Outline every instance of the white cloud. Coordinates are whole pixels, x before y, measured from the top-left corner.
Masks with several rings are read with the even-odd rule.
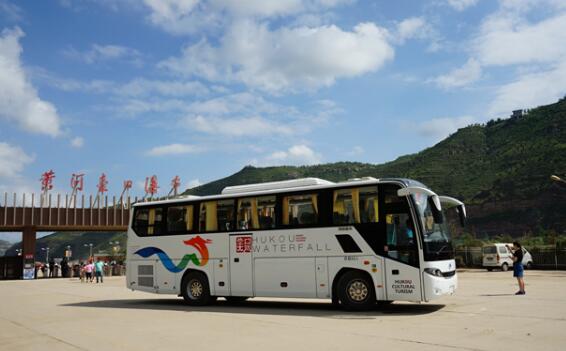
[[[502,13],[507,13],[511,11],[517,13],[526,13],[532,10],[533,8],[538,7],[544,8],[545,10],[556,11],[566,9],[566,3],[562,0],[499,0],[501,7]]]
[[[421,38],[425,37],[429,35],[431,31],[429,24],[421,17],[412,17],[406,19],[402,21],[397,24],[397,40],[401,43],[408,39],[417,38]]]
[[[419,135],[437,140],[442,140],[452,133],[477,121],[475,118],[470,116],[459,116],[461,117],[447,118],[436,118],[426,121],[414,124],[404,123],[404,128],[413,128]]]
[[[321,155],[317,153],[307,146],[305,145],[295,145],[284,151],[278,151],[274,152],[266,158],[264,163],[267,165],[304,165],[319,164],[323,161]]]
[[[354,0],[279,0],[275,1],[255,0],[173,0],[143,0],[150,12],[149,19],[152,24],[170,33],[178,35],[193,34],[204,29],[214,29],[225,26],[235,19],[261,19],[282,17],[291,15],[298,16],[302,14],[314,16],[331,8],[346,4],[352,3]]]
[[[82,148],[84,145],[84,139],[81,137],[76,137],[71,140],[71,146],[75,148]]]
[[[0,82],[0,117],[9,121],[17,123],[20,127],[29,132],[49,135],[54,137],[61,134],[60,126],[61,122],[55,107],[51,103],[41,100],[38,96],[37,92],[28,80],[25,72],[20,61],[20,57],[22,49],[18,40],[25,34],[18,28],[10,30],[4,29],[0,38]]]
[[[387,40],[388,32],[372,23],[361,23],[354,27],[353,31],[345,31],[333,25],[313,28],[302,27],[296,28],[281,28],[271,32],[266,24],[259,24],[249,21],[240,21],[233,26],[221,40],[219,46],[214,47],[204,40],[194,45],[185,48],[181,57],[171,58],[161,62],[160,66],[180,74],[201,76],[212,81],[239,81],[249,86],[276,93],[291,90],[307,90],[332,85],[336,79],[354,77],[376,71],[394,57],[394,50]]]
[[[489,115],[496,117],[508,116],[512,110],[530,108],[555,102],[566,95],[566,60],[564,62],[556,66],[546,70],[522,74],[517,77],[513,82],[503,85],[496,90],[495,98],[490,105],[489,110]]]
[[[199,179],[192,179],[194,180],[189,180],[185,187],[183,188],[188,189],[189,189],[197,187],[203,184]]]
[[[149,19],[152,24],[172,34],[189,34],[194,33],[202,28],[214,27],[218,26],[222,18],[218,12],[212,11],[207,4],[198,0],[144,0],[145,5],[151,10]]]
[[[142,64],[142,54],[136,49],[118,45],[108,45],[92,44],[90,49],[85,51],[80,51],[70,47],[62,52],[68,57],[80,60],[88,64],[94,64],[102,61],[117,60],[123,60],[138,66]]]
[[[152,156],[179,155],[186,154],[201,152],[203,148],[193,145],[175,143],[172,144],[154,147],[145,153],[147,154],[145,155]]]
[[[442,88],[447,89],[465,86],[470,84],[480,79],[482,72],[481,66],[477,60],[471,58],[461,67],[453,70],[447,74],[439,76],[431,80],[431,81],[435,83]]]
[[[178,97],[185,96],[201,96],[209,93],[208,88],[203,84],[197,81],[171,81],[149,80],[142,78],[137,78],[121,86],[116,88],[116,92],[121,95],[138,97],[152,95],[156,94],[164,96],[174,96]]]
[[[349,156],[357,156],[362,155],[365,151],[363,147],[359,146],[355,146],[346,154]]]
[[[22,12],[21,8],[14,4],[6,0],[0,0],[0,16],[10,21],[15,22],[20,21],[22,18]]]
[[[287,135],[294,133],[292,128],[266,119],[258,116],[253,117],[231,118],[222,118],[212,117],[196,116],[194,117],[187,117],[181,122],[186,128],[209,134],[217,134],[236,137],[249,136]]]
[[[470,7],[475,6],[478,2],[478,0],[447,0],[448,5],[458,11],[463,11]]]
[[[527,22],[520,16],[512,13],[492,16],[482,23],[479,35],[473,40],[472,51],[483,65],[501,65],[524,64],[557,62],[563,60],[566,56],[566,13],[562,13],[533,24]]]
[[[4,142],[0,142],[0,177],[18,177],[23,170],[26,165],[34,161],[34,156],[27,155],[19,146],[13,146],[9,144]]]

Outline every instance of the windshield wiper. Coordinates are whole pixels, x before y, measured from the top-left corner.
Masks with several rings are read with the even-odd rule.
[[[436,254],[437,256],[441,254],[440,253],[449,245],[445,244],[447,245],[443,245],[439,250],[435,252],[435,256]]]

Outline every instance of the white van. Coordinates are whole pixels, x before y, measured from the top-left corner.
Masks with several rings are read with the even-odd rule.
[[[507,271],[513,265],[512,252],[508,249],[506,245],[512,246],[512,244],[499,243],[495,243],[483,247],[483,258],[482,263],[483,267],[490,271],[491,271],[495,268],[499,268],[504,271]],[[523,258],[522,263],[526,269],[531,269],[533,263],[531,254],[523,247]]]

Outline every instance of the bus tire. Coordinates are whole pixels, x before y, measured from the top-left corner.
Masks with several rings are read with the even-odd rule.
[[[493,268],[487,268],[487,271],[491,272],[492,270],[493,272]]]
[[[224,297],[228,303],[232,304],[236,304],[244,302],[248,299],[249,299],[249,297],[239,296],[228,296]]]
[[[215,299],[210,295],[210,290],[208,280],[205,274],[198,272],[194,271],[186,274],[181,285],[182,289],[182,295],[185,301],[188,305],[195,306],[203,306],[207,305]]]
[[[533,268],[532,266],[532,262],[531,261],[527,262],[527,263],[525,267],[525,269],[531,270]]]
[[[503,263],[501,267],[502,271],[506,272],[507,270],[508,272],[509,266],[507,263]]]
[[[347,310],[359,311],[360,310],[367,310],[374,306],[376,302],[375,293],[371,279],[366,275],[357,271],[348,271],[339,278],[337,287],[338,289],[338,294],[342,307]]]

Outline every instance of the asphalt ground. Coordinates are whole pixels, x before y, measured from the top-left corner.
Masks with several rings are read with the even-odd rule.
[[[239,305],[230,305],[220,298],[215,305],[197,308],[184,305],[182,299],[169,295],[157,295],[127,290],[123,276],[106,278],[104,284],[82,283],[76,279],[44,279],[33,281],[0,281],[0,350],[224,350],[228,351],[253,350],[472,350],[566,350],[566,272],[526,271],[526,296],[514,296],[517,286],[511,272],[491,272],[471,270],[459,272],[459,288],[455,294],[429,303],[398,303],[366,312],[346,312],[336,309],[327,300],[270,299],[256,298]]]

